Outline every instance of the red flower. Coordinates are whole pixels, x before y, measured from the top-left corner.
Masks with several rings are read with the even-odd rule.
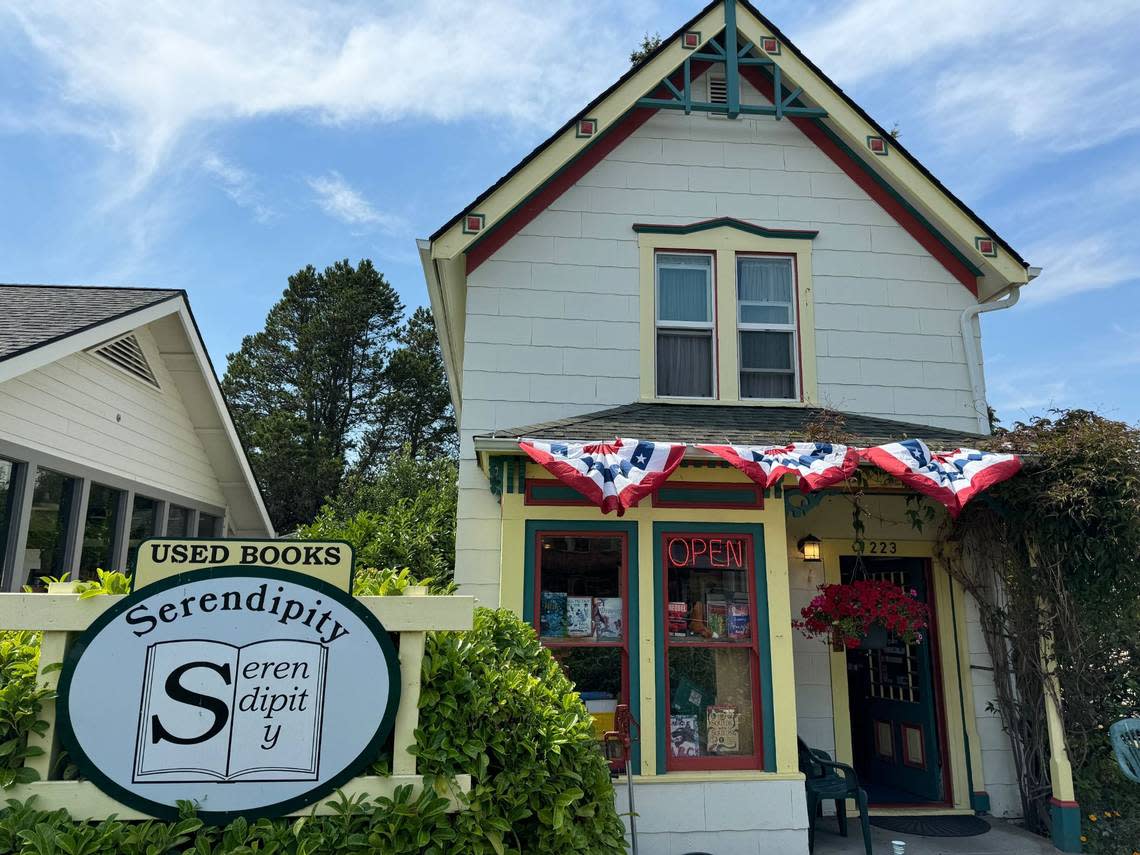
[[[928,626],[928,607],[917,599],[917,591],[913,588],[907,591],[892,582],[864,579],[860,579],[846,584],[827,584],[819,586],[819,592],[801,612],[801,618],[792,624],[809,638],[820,637],[837,638],[849,648],[857,647],[874,625],[881,625],[907,644],[921,642],[921,631]]]

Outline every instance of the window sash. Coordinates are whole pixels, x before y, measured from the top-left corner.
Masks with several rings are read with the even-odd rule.
[[[655,345],[655,389],[657,397],[666,397],[711,399],[715,397],[716,387],[716,368],[715,337],[711,329],[687,330],[682,328],[662,327],[657,330]],[[662,336],[678,339],[703,342],[707,348],[708,376],[686,378],[682,376],[670,377],[663,368],[663,363],[671,354],[662,343]],[[702,390],[683,388],[686,379],[707,383]],[[670,381],[678,384],[672,388],[666,388]],[[694,369],[700,366],[693,364]],[[702,351],[701,358],[705,358]]]
[[[796,273],[793,258],[789,256],[754,256],[740,255],[737,260],[737,288],[738,374],[741,400],[767,400],[794,401],[800,398],[799,381],[799,334]],[[782,263],[786,266],[790,287],[790,299],[786,301],[741,299],[741,272],[743,264],[749,259],[762,259],[768,264]],[[779,333],[787,335],[789,340],[789,367],[780,366],[746,365],[745,360],[745,333]],[[745,391],[745,376],[788,376],[792,378],[790,394],[786,396],[748,396]],[[743,309],[748,306],[760,306],[787,307],[789,323],[767,323],[747,322],[743,320]]]
[[[668,327],[702,329],[712,329],[714,324],[715,310],[715,297],[712,279],[713,260],[710,254],[657,254],[656,259],[655,282],[655,319],[658,327]],[[700,271],[704,276],[704,296],[706,320],[688,320],[662,317],[662,311],[665,301],[662,297],[662,272],[670,270],[684,272]]]

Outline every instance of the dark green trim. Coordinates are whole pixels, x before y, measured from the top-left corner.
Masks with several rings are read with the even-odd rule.
[[[529,625],[534,626],[535,540],[537,532],[549,530],[561,531],[609,533],[620,532],[626,534],[628,547],[626,588],[628,601],[626,634],[628,641],[629,697],[632,715],[635,721],[639,720],[641,703],[639,598],[638,525],[633,522],[541,520],[526,520],[524,537],[524,567],[522,619]],[[641,766],[641,751],[639,738],[634,741],[632,748],[633,769],[640,774]]]
[[[662,502],[693,505],[704,507],[759,508],[763,505],[760,488],[752,489],[746,483],[738,486],[744,489],[721,489],[700,485],[688,485],[680,482],[675,484],[667,484],[659,489],[654,495],[655,504]]]
[[[637,233],[665,234],[684,235],[723,227],[730,228],[767,238],[775,238],[813,240],[820,233],[815,230],[793,230],[771,229],[731,217],[721,217],[683,225],[635,223],[632,228]]]
[[[925,217],[912,205],[894,189],[894,187],[877,173],[822,121],[816,120],[817,127],[838,146],[843,149],[866,174],[923,226],[953,255],[974,275],[980,277],[984,275],[983,271],[966,256],[962,253]]]
[[[664,621],[666,605],[663,601],[664,571],[661,550],[662,535],[669,532],[691,532],[751,534],[754,546],[754,582],[756,589],[757,632],[760,640],[759,661],[764,771],[772,772],[776,770],[776,749],[774,731],[774,703],[771,656],[771,634],[768,610],[768,595],[764,546],[764,528],[762,524],[669,523],[658,522],[653,525],[653,561],[655,630],[656,742],[657,774],[665,774],[667,765],[665,717],[669,700],[667,696],[664,647],[666,636]]]
[[[539,503],[545,501],[562,503],[571,502],[584,504],[590,504],[579,492],[558,482],[549,484],[540,484],[532,481],[530,489],[530,498]]]
[[[1081,835],[1081,816],[1079,804],[1059,804],[1053,801],[1050,805],[1051,823],[1051,835],[1054,846],[1062,852],[1077,853],[1082,852]]]
[[[205,822],[222,826],[240,817],[253,818],[283,815],[315,803],[342,787],[374,761],[391,732],[399,705],[402,685],[398,654],[388,632],[373,614],[351,595],[325,582],[303,574],[269,567],[228,566],[190,572],[155,582],[125,597],[97,618],[72,644],[66,655],[60,675],[57,693],[56,714],[60,742],[82,775],[111,797],[130,807],[160,819],[176,820],[180,813],[179,808],[150,800],[121,786],[106,776],[90,759],[76,737],[71,723],[69,694],[76,667],[88,646],[107,625],[138,604],[168,590],[205,580],[229,578],[282,581],[312,590],[352,611],[373,635],[382,651],[389,678],[389,699],[376,731],[358,756],[341,771],[328,780],[290,799],[241,811],[198,811],[197,816]]]
[[[977,813],[990,813],[991,809],[991,804],[989,794],[984,791],[978,792],[971,792],[970,804],[972,809]]]

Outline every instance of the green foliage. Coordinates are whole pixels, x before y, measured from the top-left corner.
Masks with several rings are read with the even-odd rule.
[[[1084,852],[1094,855],[1133,855],[1140,846],[1140,787],[1125,778],[1114,759],[1110,748],[1106,738],[1075,773],[1077,791],[1082,814],[1082,839]]]
[[[285,531],[312,519],[325,501],[338,495],[347,472],[372,473],[393,450],[407,444],[414,454],[428,456],[452,450],[455,432],[447,387],[430,314],[422,309],[403,322],[404,308],[395,290],[366,258],[354,267],[346,258],[320,272],[310,265],[291,276],[281,299],[269,310],[263,331],[245,337],[238,352],[230,354],[223,387],[276,527]]]
[[[43,705],[54,698],[55,693],[40,686],[37,681],[40,633],[24,631],[0,631],[0,787],[8,787],[15,783],[28,783],[38,778],[35,771],[24,766],[27,758],[41,754],[43,749],[27,746],[30,733],[43,733],[48,725],[40,718]]]
[[[635,66],[642,62],[654,51],[662,44],[662,38],[658,32],[650,35],[647,31],[643,36],[640,45],[631,52],[630,57],[631,65]]]
[[[450,578],[453,572],[455,543],[455,520],[457,496],[457,466],[450,460],[443,457],[430,462],[415,461],[407,450],[391,460],[383,473],[372,482],[347,485],[343,498],[325,506],[313,522],[299,529],[298,536],[305,539],[336,539],[348,541],[354,548],[357,568],[410,568],[417,577]]]

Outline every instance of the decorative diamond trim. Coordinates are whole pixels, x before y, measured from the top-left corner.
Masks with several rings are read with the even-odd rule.
[[[870,135],[866,139],[868,149],[874,154],[878,156],[887,156],[889,151],[889,147],[886,139],[879,136]]]
[[[598,128],[598,121],[594,118],[584,118],[577,121],[576,136],[579,138],[589,138],[594,136]]]
[[[779,40],[774,37],[765,37],[761,39],[761,48],[767,55],[781,55],[781,46]]]
[[[694,50],[698,48],[702,42],[701,33],[698,31],[687,31],[682,36],[681,44],[684,49],[690,50]]]
[[[478,234],[485,228],[485,215],[478,213],[470,213],[464,216],[463,234]]]
[[[996,257],[998,253],[996,243],[992,238],[981,236],[975,237],[975,245],[979,253],[987,257]]]

